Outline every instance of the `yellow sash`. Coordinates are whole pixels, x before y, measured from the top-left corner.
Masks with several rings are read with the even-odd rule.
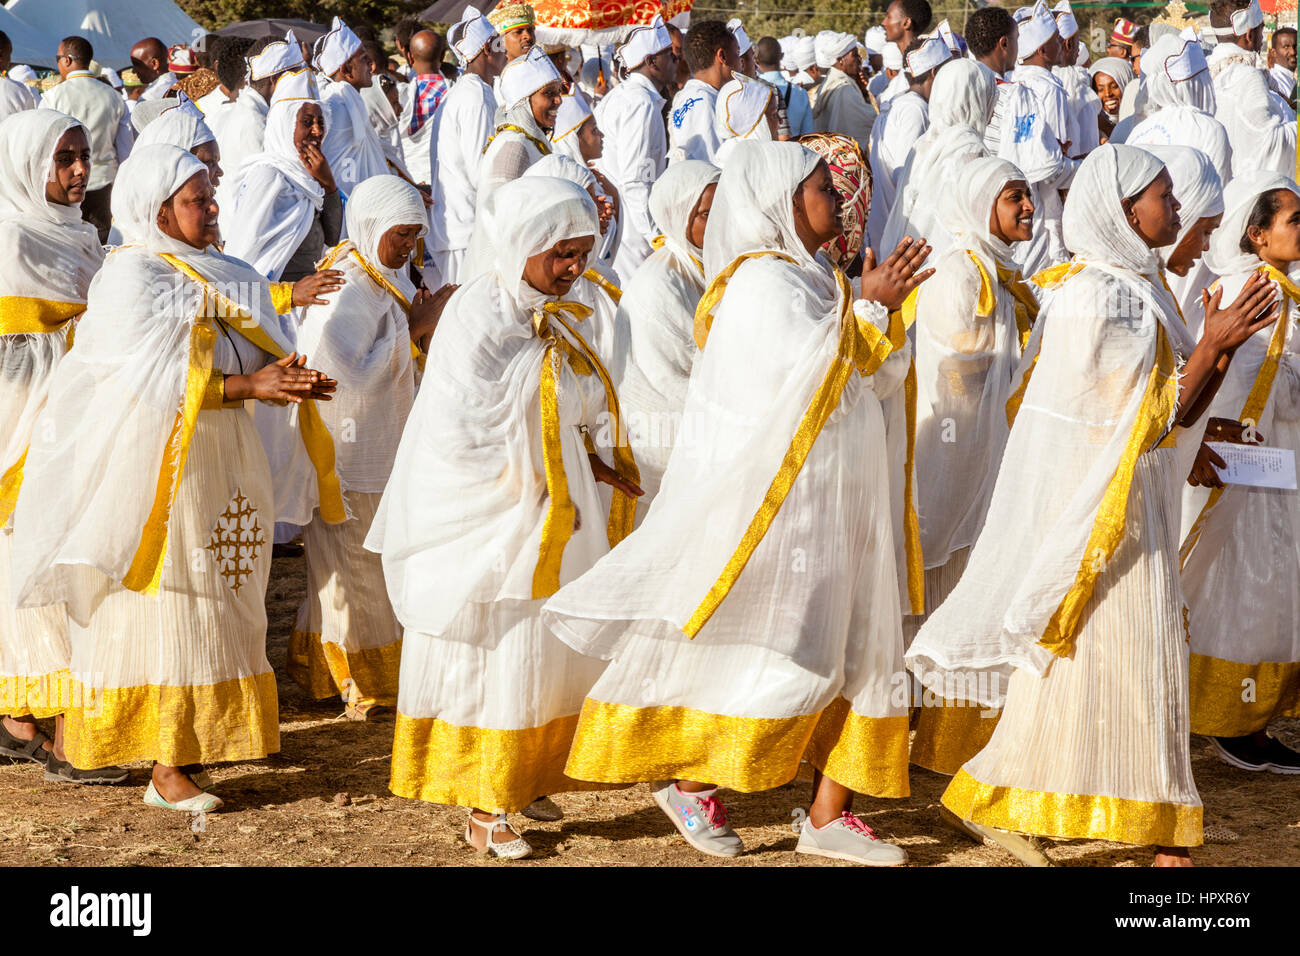
[[[1289,303],[1300,303],[1300,290],[1288,277],[1266,263],[1257,270],[1278,283],[1283,292],[1282,312],[1276,322],[1262,363],[1238,417],[1239,421],[1252,425],[1259,423],[1270,396],[1287,338],[1292,309]],[[1181,566],[1185,564],[1202,533],[1212,511],[1224,494],[1225,488],[1211,489],[1209,497],[1188,533],[1180,550]]]
[[[598,375],[604,389],[614,437],[613,457],[615,470],[624,479],[636,484],[640,478],[621,420],[619,406],[610,375],[588,343],[564,317],[564,313],[581,322],[591,314],[591,308],[576,302],[551,301],[534,313],[534,330],[547,344],[539,382],[545,471],[549,500],[533,581],[533,599],[549,597],[559,589],[562,555],[573,532],[576,509],[570,495],[563,462],[557,389],[556,385],[562,357],[577,375]],[[632,531],[637,499],[614,487],[607,523],[607,540],[612,548]],[[552,321],[562,327],[569,337],[556,333]]]
[[[317,265],[318,270],[322,270],[332,268],[345,251],[359,264],[368,277],[393,297],[409,318],[412,304],[399,289],[362,256],[350,240],[345,240],[330,250]],[[423,372],[426,355],[413,340],[410,344],[412,358]]]
[[[485,155],[492,141],[503,131],[511,131],[520,134],[536,146],[544,157],[552,152],[550,144],[543,140],[539,139],[517,125],[507,123],[497,126],[493,135],[489,139],[483,150]]]
[[[819,434],[839,402],[852,373],[872,375],[890,354],[903,347],[907,335],[899,312],[891,313],[888,333],[881,333],[872,323],[859,320],[854,312],[851,288],[842,272],[835,270],[841,301],[839,342],[836,355],[805,412],[781,464],[757,510],[726,566],[682,630],[691,638],[697,635],[729,593],[778,513]],[[909,372],[904,394],[908,403],[908,455],[905,526],[909,592],[913,609],[923,606],[923,567],[919,545],[919,527],[912,504],[911,479],[915,416],[915,368]],[[789,256],[774,251],[743,254],[715,278],[700,300],[695,319],[695,336],[698,347],[704,348],[713,320],[713,312],[725,293],[727,282],[745,260],[767,255],[793,262]]]
[[[598,286],[608,295],[615,305],[619,305],[623,293],[621,289],[610,282],[594,268],[589,268],[582,273],[582,277],[587,279]]]
[[[129,589],[153,595],[159,588],[166,551],[170,510],[178,488],[199,411],[209,390],[216,333],[214,321],[227,319],[226,326],[278,360],[287,354],[254,321],[250,313],[220,293],[211,283],[185,262],[170,254],[160,254],[162,259],[205,289],[202,308],[191,329],[189,363],[184,399],[165,447],[174,451],[165,456],[155,489],[155,496],[136,551],[122,584]],[[298,409],[303,440],[317,475],[321,516],[327,523],[336,524],[347,519],[334,462],[334,445],[313,400],[305,400]]]

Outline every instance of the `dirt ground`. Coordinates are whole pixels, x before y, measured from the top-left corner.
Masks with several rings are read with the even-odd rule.
[[[262,761],[212,767],[212,775],[226,807],[202,821],[143,807],[141,797],[149,778],[146,764],[134,765],[128,785],[84,788],[45,782],[36,764],[0,762],[0,865],[451,865],[754,866],[849,865],[794,855],[796,836],[791,825],[807,807],[808,785],[805,780],[762,794],[724,793],[730,817],[748,850],[732,862],[706,858],[689,849],[650,798],[647,784],[623,791],[556,796],[567,819],[545,824],[515,817],[535,849],[535,859],[513,864],[479,858],[463,843],[464,811],[393,797],[387,788],[393,725],[391,718],[360,724],[343,720],[341,703],[309,701],[283,673],[287,642],[304,583],[302,559],[276,560],[268,594],[270,658],[279,678],[282,752]],[[1193,742],[1193,766],[1205,809],[1208,844],[1193,853],[1199,865],[1295,865],[1300,862],[1300,777],[1247,773],[1224,766],[1199,738]],[[948,778],[913,768],[909,800],[860,800],[856,811],[881,835],[906,847],[913,866],[984,866],[1015,865],[1003,851],[973,844],[940,824],[938,801]],[[1048,854],[1065,866],[1146,866],[1152,851],[1096,841],[1049,844]],[[1272,730],[1293,746],[1300,743],[1300,720],[1279,721]]]

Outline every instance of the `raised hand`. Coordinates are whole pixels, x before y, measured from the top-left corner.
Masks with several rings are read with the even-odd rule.
[[[900,307],[912,290],[935,273],[933,268],[918,271],[932,250],[924,239],[915,240],[906,236],[880,266],[876,266],[874,254],[869,248],[866,252],[861,280],[861,297],[883,304],[892,311]]]
[[[299,150],[299,156],[304,166],[312,177],[322,186],[326,193],[333,193],[337,188],[333,175],[328,162],[318,144],[307,142]]]
[[[293,284],[292,304],[296,307],[328,304],[328,300],[322,297],[332,294],[342,287],[344,280],[342,271],[335,269],[324,269],[303,278]]]
[[[1280,302],[1275,299],[1276,290],[1271,280],[1257,272],[1250,276],[1232,304],[1225,308],[1221,307],[1223,292],[1221,285],[1212,295],[1205,291],[1201,293],[1206,315],[1202,338],[1213,344],[1220,352],[1231,353],[1254,334],[1274,323],[1279,315]]]

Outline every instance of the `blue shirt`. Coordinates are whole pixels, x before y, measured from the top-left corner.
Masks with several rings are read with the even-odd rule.
[[[809,97],[802,88],[792,83],[779,70],[761,73],[759,77],[776,87],[779,98],[778,107],[788,95],[787,120],[792,138],[814,132],[813,117]]]

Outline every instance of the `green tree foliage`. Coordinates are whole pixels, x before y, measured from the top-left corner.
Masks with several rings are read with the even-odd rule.
[[[414,15],[426,7],[431,0],[175,0],[184,11],[206,29],[213,30],[234,22],[272,17],[297,18],[319,23],[328,23],[334,15],[342,16],[350,25],[366,24],[378,30],[393,27],[403,16]]]

